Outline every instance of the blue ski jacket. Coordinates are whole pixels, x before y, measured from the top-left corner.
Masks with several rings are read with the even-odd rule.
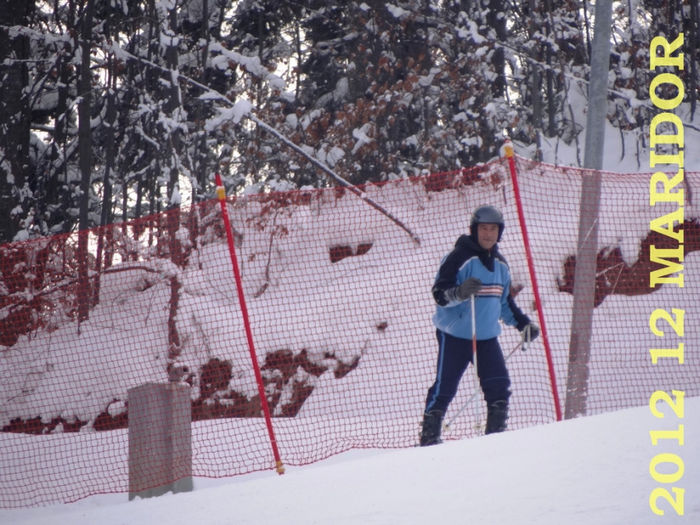
[[[454,248],[441,262],[432,290],[433,296],[437,304],[433,322],[437,329],[458,338],[471,339],[473,334],[471,322],[471,301],[448,300],[444,292],[459,285],[469,277],[474,277],[482,281],[482,287],[475,299],[476,339],[481,340],[496,338],[501,332],[499,319],[521,331],[530,323],[530,319],[516,305],[510,294],[510,272],[504,257],[500,254],[496,244],[490,251],[484,250],[472,236],[462,235],[457,241]]]

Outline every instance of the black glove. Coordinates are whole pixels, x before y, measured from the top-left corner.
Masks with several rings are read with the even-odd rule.
[[[456,288],[455,293],[456,298],[463,301],[476,294],[482,287],[482,283],[479,279],[474,277],[471,277],[467,279]]]
[[[522,333],[524,344],[535,340],[539,335],[540,331],[539,327],[535,324],[531,322],[524,327],[521,332]]]

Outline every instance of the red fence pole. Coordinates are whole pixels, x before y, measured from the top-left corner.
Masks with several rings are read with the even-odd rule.
[[[562,417],[561,407],[558,392],[551,353],[542,306],[539,294],[535,271],[523,210],[514,158],[513,148],[510,142],[506,142],[504,146],[505,153],[508,160],[521,230],[526,253],[527,262],[538,314],[538,319],[540,324],[542,337],[544,345],[556,415],[557,421],[561,421]]]
[[[236,255],[234,241],[226,204],[226,198],[225,189],[222,184],[220,174],[216,172],[215,179],[217,196],[221,205],[222,213],[237,290],[240,305],[250,354],[253,366],[262,408],[264,415],[278,474],[284,474],[284,467],[281,460],[274,432],[259,365],[257,359],[245,300],[243,290],[241,276]]]

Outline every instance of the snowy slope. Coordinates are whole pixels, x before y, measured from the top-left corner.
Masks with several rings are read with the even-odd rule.
[[[430,193],[420,184],[403,183],[367,190],[370,195],[410,225],[422,240],[420,247],[378,213],[367,213],[367,206],[352,195],[308,206],[289,206],[262,227],[246,230],[240,253],[259,356],[282,349],[305,351],[318,365],[329,349],[346,363],[361,355],[358,367],[338,380],[330,369],[317,378],[299,370],[293,379],[308,380],[315,388],[296,418],[274,418],[283,461],[295,465],[313,462],[352,448],[406,447],[415,443],[424,395],[434,375],[435,343],[430,318],[434,307],[428,290],[439,260],[465,228],[466,211],[486,201],[503,207],[508,223],[502,243],[516,282],[526,285],[517,301],[533,317],[533,297],[509,184],[495,188],[487,180],[472,187]],[[125,399],[127,389],[147,381],[164,380],[169,286],[166,278],[144,288],[145,272],[121,272],[104,279],[101,301],[81,328],[81,336],[71,324],[21,340],[0,358],[0,421],[40,414],[47,420],[62,414],[89,420],[114,399]],[[690,321],[700,297],[700,253],[692,252],[685,258],[686,286],[681,292],[668,286],[651,295],[607,297],[595,313],[589,413],[642,405],[654,389],[686,388],[688,396],[700,395],[698,345],[700,327]],[[88,432],[56,434],[38,440],[25,436],[0,434],[3,456],[0,460],[0,501],[6,507],[75,500],[92,494],[127,491],[125,432]],[[185,343],[181,360],[196,371],[209,356],[233,362],[232,389],[253,396],[256,390],[225,244],[204,245],[181,276],[184,292],[179,303],[178,328]],[[564,393],[572,296],[556,289],[565,258],[573,252],[579,179],[550,178],[544,193],[535,173],[521,174],[521,184],[545,314],[560,393]],[[222,477],[271,468],[266,434],[260,420],[218,419],[216,427],[194,424],[195,475]],[[510,428],[514,430],[555,420],[543,348],[538,341],[528,353],[517,352],[508,364],[514,384]],[[637,247],[653,215],[647,203],[645,177],[625,177],[625,187],[615,194],[626,196],[635,206],[620,209],[607,200],[602,212],[601,243]],[[656,308],[686,308],[686,363],[681,367],[652,367],[647,353],[659,343],[648,327],[649,312]],[[453,425],[449,440],[478,435],[484,408],[478,401]],[[329,246],[372,242],[371,250],[360,257],[350,257],[334,264],[327,259]],[[273,228],[282,226],[289,234],[276,238],[266,293],[251,299],[264,281],[265,257],[252,255],[267,254]],[[233,206],[233,224],[247,224],[260,213],[258,203]],[[74,468],[82,449],[105,450],[105,454],[77,473]],[[450,419],[475,388],[468,374],[448,415]],[[507,352],[517,344],[518,332],[506,328],[500,341]],[[31,491],[22,491],[18,480],[31,472]],[[562,208],[547,207],[552,194],[566,201]],[[164,264],[163,275],[171,275],[165,261],[156,259],[148,264]],[[109,405],[116,415],[125,408],[123,402]],[[633,262],[635,249],[624,250],[628,263]],[[376,327],[384,321],[388,327],[381,332]],[[291,379],[282,395],[291,393]],[[232,435],[241,444],[231,447]]]
[[[494,525],[511,524],[561,525],[682,524],[700,521],[700,398],[686,399],[683,422],[675,418],[666,407],[658,406],[667,416],[659,420],[643,407],[430,447],[387,451],[354,451],[312,466],[288,469],[282,477],[271,472],[235,478],[212,487],[212,481],[196,480],[195,492],[127,502],[125,495],[99,496],[71,505],[0,512],[0,522],[21,525],[53,525],[57,523],[115,525],[150,525],[154,523],[223,525],[400,524],[404,525],[434,523]],[[653,514],[649,506],[649,493],[657,486],[671,487],[654,482],[649,473],[650,460],[659,453],[676,453],[683,461],[686,473],[675,486],[685,489],[684,517],[675,516],[665,501],[658,504],[667,514],[662,518]],[[678,423],[685,423],[683,447],[669,439],[652,446],[649,431],[676,428]],[[659,473],[670,473],[674,470],[660,466]]]
[[[358,368],[338,381],[330,371],[311,380],[316,388],[297,418],[274,420],[286,462],[300,464],[284,446],[308,435],[299,457],[314,461],[352,447],[409,446],[415,439],[424,394],[432,379],[435,339],[429,319],[433,306],[425,286],[432,280],[438,259],[465,229],[466,211],[486,201],[502,207],[509,221],[502,245],[511,265],[515,282],[527,284],[517,301],[534,316],[526,264],[509,186],[495,190],[488,184],[455,191],[426,193],[421,186],[370,188],[370,195],[407,223],[423,241],[417,248],[407,236],[352,195],[313,207],[289,208],[257,232],[248,231],[240,255],[249,295],[260,289],[264,265],[250,256],[267,252],[274,226],[286,228],[290,235],[276,239],[268,292],[249,304],[260,355],[282,348],[305,349],[319,362],[330,345],[344,361],[362,355]],[[115,398],[123,399],[127,388],[148,380],[162,380],[169,290],[165,280],[144,290],[138,286],[143,276],[127,272],[106,277],[101,302],[78,336],[74,325],[35,335],[2,352],[0,363],[0,421],[16,417],[75,415],[88,420]],[[654,308],[686,308],[687,372],[698,371],[700,327],[693,321],[700,296],[700,253],[690,253],[685,259],[686,285],[682,293],[671,289],[648,296],[609,296],[595,312],[594,347],[604,350],[593,355],[590,397],[592,414],[617,406],[643,405],[652,388],[670,389],[678,386],[673,369],[658,368],[642,382],[644,369],[649,368],[648,351],[657,341],[648,329],[648,313]],[[190,343],[181,358],[194,369],[209,355],[232,360],[235,371],[230,387],[248,394],[255,393],[226,247],[219,244],[205,246],[183,278],[186,293],[181,302],[180,328]],[[126,476],[104,458],[94,459],[84,479],[72,479],[69,470],[86,449],[85,440],[97,440],[96,448],[124,460],[126,439],[123,432],[47,435],[55,449],[26,444],[27,436],[1,435],[0,486],[18,489],[29,472],[37,485],[31,489],[44,496],[67,490],[67,497],[83,497],[70,490],[70,482],[95,493],[125,490]],[[571,296],[556,289],[564,259],[574,251],[577,222],[577,200],[552,207],[552,196],[578,195],[578,187],[565,179],[529,184],[520,175],[531,239],[536,244],[535,261],[547,320],[559,315],[557,322],[548,323],[558,379],[566,376]],[[511,430],[553,420],[542,347],[538,343],[532,352],[515,354],[510,368],[514,384]],[[634,205],[620,209],[613,198],[604,202],[600,245],[621,245],[626,263],[633,263],[654,212],[649,206],[645,180],[631,177],[622,194]],[[222,438],[198,455],[200,472],[214,477],[236,474],[219,458],[241,421],[224,420],[211,432]],[[369,253],[333,264],[328,261],[328,246],[372,242]],[[451,439],[477,434],[471,417],[484,407],[474,407],[455,425]],[[331,445],[317,439],[339,416],[345,417],[344,434]],[[373,403],[368,405],[367,378],[374,378],[378,369],[391,387],[371,392]],[[242,224],[257,213],[254,204],[233,209],[234,224]],[[617,162],[613,147],[604,168],[617,171],[636,171],[628,162]],[[457,410],[474,388],[467,377],[451,410]],[[688,171],[700,169],[700,152],[690,148],[686,157]],[[523,400],[538,394],[547,413],[535,413]],[[507,351],[516,345],[517,333],[506,329],[501,342]],[[411,369],[393,366],[397,355],[416,366]],[[259,445],[261,458],[269,457],[263,430]],[[601,374],[611,368],[625,371],[622,379]],[[64,384],[78,361],[81,375]],[[77,340],[94,342],[91,347],[76,351]],[[699,383],[688,384],[688,395],[698,395]],[[249,465],[250,471],[269,467],[269,461]],[[557,237],[545,231],[546,222],[556,225]],[[196,424],[195,435],[208,433],[206,424]],[[64,471],[36,467],[57,462]],[[37,504],[33,493],[17,504]],[[685,216],[698,216],[696,209],[689,203]],[[389,323],[383,334],[376,331],[377,322]],[[156,327],[145,341],[143,325]],[[698,139],[697,132],[688,128],[687,141]],[[600,428],[600,434],[615,439],[615,434]],[[62,397],[55,394],[72,390],[74,395]],[[109,407],[118,414],[124,403]],[[393,259],[398,249],[404,254],[399,261]],[[333,417],[319,420],[320,411]],[[644,466],[638,475],[649,479]],[[697,173],[688,185],[697,186]],[[308,330],[320,318],[324,323]],[[280,330],[278,318],[287,321]],[[387,269],[386,260],[397,264]]]

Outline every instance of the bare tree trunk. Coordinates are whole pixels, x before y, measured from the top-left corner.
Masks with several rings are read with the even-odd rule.
[[[7,213],[23,203],[19,200],[18,190],[23,188],[29,177],[29,168],[30,110],[25,89],[29,82],[26,61],[30,55],[29,38],[24,35],[11,33],[11,26],[25,26],[29,24],[29,19],[34,10],[34,0],[26,0],[21,2],[10,0],[0,0],[0,210],[0,243],[11,241],[20,229],[21,214]]]
[[[114,129],[116,122],[116,110],[114,98],[114,81],[115,77],[113,69],[114,65],[113,57],[108,57],[108,75],[107,105],[105,119],[105,140],[106,144],[105,165],[103,179],[103,194],[101,216],[96,255],[96,272],[93,291],[93,306],[99,302],[101,270],[105,235],[107,231],[107,225],[111,222],[112,212],[112,189],[111,174],[115,159],[115,134]],[[109,264],[105,262],[105,268]]]
[[[175,197],[175,193],[178,192],[179,166],[179,157],[182,148],[181,131],[177,129],[167,130],[169,137],[163,152],[163,166],[167,167],[168,174],[167,193],[168,202],[167,225],[171,259],[177,266],[182,267],[184,263],[181,244],[177,237],[177,231],[179,227],[180,199]],[[176,73],[178,66],[178,54],[177,45],[171,41],[167,46],[165,51],[166,65],[171,72],[170,77],[170,90],[165,106],[166,113],[172,117],[176,117],[181,109],[180,98],[180,90]],[[168,31],[174,40],[176,32],[176,12],[173,8],[169,13],[169,26]],[[180,120],[177,117],[172,120]]]
[[[204,193],[210,173],[209,161],[210,157],[207,145],[207,133],[200,130],[197,142],[199,145],[194,153],[192,178],[193,182],[192,187],[192,202],[193,204],[203,199]],[[200,38],[204,43],[201,56],[201,69],[202,73],[201,82],[205,85],[209,85],[209,71],[208,66],[209,42],[211,38],[209,25],[210,13],[208,0],[203,0],[202,5],[202,20]],[[197,105],[197,120],[203,122],[206,118],[204,104]]]
[[[91,41],[93,15],[94,11],[94,0],[86,0],[81,27],[80,36],[81,61],[79,87],[80,102],[78,110],[79,114],[79,127],[78,132],[79,166],[81,175],[79,221],[78,260],[78,321],[84,321],[88,319],[90,306],[90,284],[88,276],[88,232],[89,224],[88,213],[90,198],[90,189],[92,166],[92,142],[91,119],[92,95],[92,81],[90,67]]]
[[[69,89],[70,85],[69,73],[71,66],[63,57],[59,57],[57,64],[60,82],[57,87],[58,95],[53,140],[51,144],[51,172],[47,175],[49,176],[48,187],[46,191],[46,195],[55,195],[58,191],[59,185],[67,183],[67,163],[65,157],[66,140],[68,135],[67,130]]]
[[[538,62],[531,65],[531,82],[530,86],[532,109],[532,122],[537,131],[539,139],[539,133],[542,128],[543,118],[542,81],[542,73],[539,64],[541,57],[537,54],[532,58]],[[531,19],[529,32],[532,37],[537,31],[537,21],[538,19],[537,0],[529,0],[529,8]]]
[[[175,193],[178,189],[179,169],[179,157],[182,148],[181,131],[177,129],[168,130],[169,137],[163,150],[161,160],[162,164],[168,171],[166,224],[170,254],[170,258],[177,267],[184,267],[185,261],[182,246],[177,234],[180,223],[180,199],[175,197]],[[165,36],[169,33],[173,38],[167,45],[165,53],[166,65],[171,72],[170,77],[170,91],[164,107],[166,113],[172,117],[176,117],[181,109],[179,84],[176,73],[178,66],[178,51],[174,39],[177,29],[177,14],[174,8],[169,13],[169,26]],[[181,343],[177,322],[181,284],[177,276],[171,278],[171,294],[169,307],[168,328],[168,367],[169,371],[175,366],[181,352]]]
[[[548,124],[547,125],[547,136],[552,137],[556,135],[556,115],[558,110],[556,102],[557,94],[554,84],[554,73],[552,69],[552,59],[553,55],[552,48],[552,44],[548,41],[553,38],[551,18],[552,16],[552,9],[551,0],[545,0],[545,34],[548,40],[545,50],[546,62],[547,68],[545,73],[546,77],[547,103]]]
[[[486,19],[489,26],[495,30],[497,38],[499,42],[506,42],[508,33],[506,23],[507,19],[504,13],[508,10],[508,4],[503,0],[490,0],[488,3],[488,9]],[[494,97],[499,98],[505,97],[507,84],[505,72],[505,54],[503,46],[496,46],[494,50],[492,60],[497,76],[492,85],[492,93]]]

